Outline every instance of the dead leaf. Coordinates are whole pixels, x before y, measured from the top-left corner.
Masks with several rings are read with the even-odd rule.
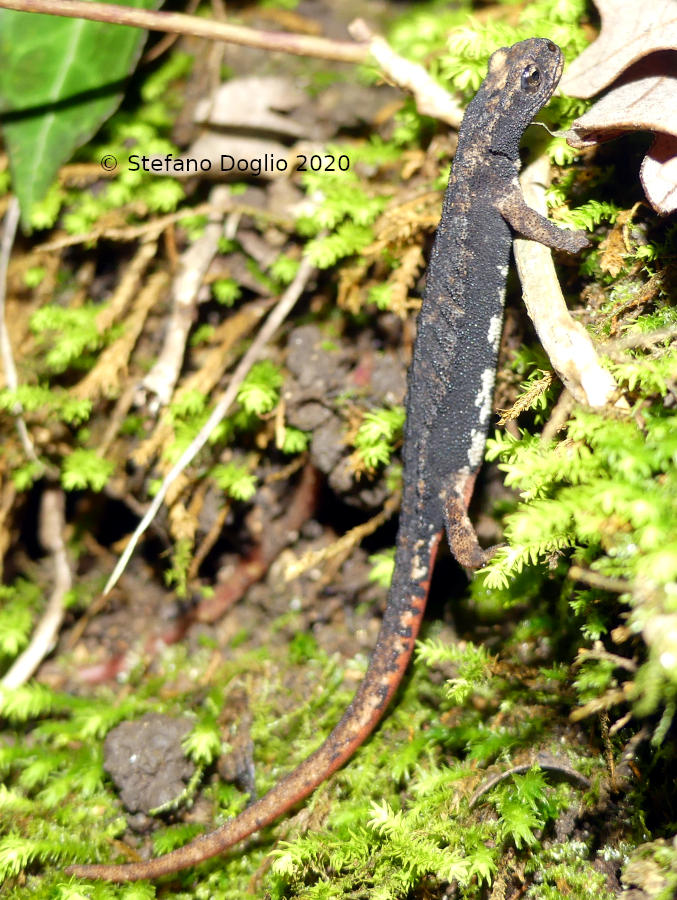
[[[195,123],[232,128],[244,128],[259,132],[268,131],[293,137],[310,137],[307,126],[300,124],[291,116],[280,114],[300,107],[307,99],[305,92],[296,87],[290,79],[278,77],[265,77],[251,76],[229,80],[218,87],[210,96],[205,98],[196,105],[194,115]]]
[[[640,175],[645,192],[656,210],[665,214],[673,212],[677,209],[677,139],[669,135],[659,135],[654,142],[649,152],[643,161],[640,171]]]
[[[615,277],[625,268],[625,258],[629,252],[626,240],[626,232],[633,219],[638,205],[629,210],[624,210],[619,213],[613,226],[599,245],[600,251],[599,261],[600,269]]]
[[[201,177],[208,177],[220,180],[237,180],[246,177],[254,177],[266,180],[288,176],[289,172],[294,170],[295,161],[292,150],[269,136],[246,136],[234,132],[209,130],[198,136],[181,158],[185,160],[209,160],[210,169],[201,171]],[[192,177],[192,172],[187,168],[186,173],[172,172],[175,177]]]
[[[641,166],[640,176],[647,197],[657,213],[666,214],[677,210],[677,121],[674,112],[677,107],[677,0],[648,0],[640,5],[633,0],[596,0],[603,21],[600,37],[573,62],[561,83],[563,92],[580,97],[590,97],[616,80],[615,86],[585,114],[574,122],[566,140],[573,146],[579,148],[610,139],[628,131],[653,131],[656,138]]]
[[[296,149],[287,146],[283,141],[319,135],[320,128],[307,94],[286,77],[247,76],[230,80],[219,86],[208,96],[196,104],[193,116],[194,122],[205,127],[181,158],[185,166],[184,172],[175,168],[170,172],[176,177],[193,177],[196,166],[190,167],[189,161],[199,161],[201,177],[227,180],[253,177],[269,180],[288,176],[297,164]]]
[[[677,137],[677,119],[675,115],[677,95],[677,54],[673,52],[660,52],[652,55],[632,66],[608,93],[603,97],[587,112],[574,123],[573,130],[584,133],[579,145],[584,145],[608,138],[629,130],[642,130],[667,133]],[[673,70],[674,74],[669,72],[669,67]]]
[[[575,60],[569,65],[560,83],[561,89],[569,95],[584,98],[592,97],[610,84],[631,65],[654,51],[677,49],[677,0],[644,0],[640,3],[635,0],[594,0],[602,19],[600,36]],[[673,62],[672,71],[676,68]]]

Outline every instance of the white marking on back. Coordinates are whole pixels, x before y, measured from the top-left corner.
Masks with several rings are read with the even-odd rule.
[[[502,327],[502,316],[499,314],[491,317],[487,336],[488,342],[494,351],[497,350],[500,339]]]
[[[476,396],[474,403],[479,409],[479,421],[483,426],[488,421],[491,410],[493,391],[495,380],[495,372],[493,368],[486,368],[481,375],[481,383],[480,388]]]
[[[414,582],[419,582],[427,576],[429,571],[429,567],[422,564],[418,553],[412,558],[411,573],[411,577]]]
[[[483,430],[472,429],[470,436],[470,445],[467,454],[471,469],[476,470],[481,464],[483,457],[485,442],[485,434]]]

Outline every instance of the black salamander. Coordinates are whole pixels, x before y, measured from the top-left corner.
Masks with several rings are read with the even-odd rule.
[[[505,284],[513,232],[572,254],[589,245],[584,233],[562,230],[526,205],[518,185],[519,144],[523,131],[552,94],[561,76],[564,61],[560,49],[549,40],[533,38],[496,51],[491,57],[487,76],[466,110],[430,261],[409,378],[404,446],[403,495],[394,575],[378,639],[366,674],[345,714],[320,747],[255,803],[217,829],[161,857],[127,865],[71,865],[67,873],[119,882],[153,878],[191,866],[222,852],[288,811],[348,760],[374,729],[403,677],[422,620],[438,542],[444,528],[453,554],[462,566],[475,569],[486,560],[466,512],[476,476],[481,465],[491,412],[496,363],[502,325]]]

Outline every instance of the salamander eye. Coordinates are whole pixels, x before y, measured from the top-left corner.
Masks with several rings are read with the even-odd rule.
[[[536,65],[532,64],[524,69],[521,76],[521,87],[523,91],[531,93],[537,90],[541,81],[541,74],[539,69]]]

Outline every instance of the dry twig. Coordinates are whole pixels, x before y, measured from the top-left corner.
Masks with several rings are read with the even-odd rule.
[[[523,290],[524,302],[548,357],[565,386],[576,399],[593,407],[602,407],[611,401],[618,389],[612,375],[602,367],[592,342],[583,326],[573,320],[566,306],[549,249],[541,244],[517,237],[514,242],[514,252]],[[530,206],[542,214],[546,214],[545,187],[549,180],[549,161],[545,155],[541,155],[523,171],[520,180],[525,199]]]
[[[15,661],[2,680],[2,688],[16,688],[25,683],[36,670],[46,655],[50,652],[62,623],[64,614],[64,599],[72,584],[72,575],[67,556],[64,537],[65,523],[65,499],[63,491],[59,488],[53,486],[47,488],[43,494],[40,512],[39,534],[41,543],[51,556],[54,574],[52,591],[43,616],[34,633],[29,645]]]
[[[248,350],[241,360],[232,376],[229,386],[217,403],[205,424],[166,476],[143,518],[133,533],[128,544],[115,567],[104,589],[104,594],[108,593],[115,584],[124,570],[140,538],[152,521],[159,510],[171,486],[181,475],[206,443],[213,430],[227,414],[236,397],[241,384],[254,363],[259,358],[267,344],[272,338],[295,304],[315,270],[311,262],[304,258],[294,279],[271,312]]]
[[[329,559],[342,555],[346,556],[367,537],[371,534],[392,516],[399,507],[400,499],[400,494],[396,493],[389,497],[380,511],[366,522],[353,528],[328,546],[315,550],[309,551],[299,558],[290,562],[285,569],[284,576],[286,581],[292,581],[310,569]]]
[[[396,54],[382,37],[373,33],[362,19],[355,20],[348,28],[356,42],[334,40],[307,34],[266,31],[179,13],[138,9],[121,5],[81,0],[0,0],[0,7],[22,11],[85,19],[172,33],[190,35],[216,41],[238,44],[271,51],[352,63],[363,63],[372,60],[378,64],[385,78],[404,89],[411,92],[421,113],[437,118],[457,128],[462,118],[462,108],[435,81],[424,68]]]
[[[457,129],[463,117],[463,109],[457,101],[429,75],[423,67],[404,58],[394,51],[382,36],[373,33],[364,20],[358,18],[349,25],[348,31],[355,40],[368,43],[370,55],[378,64],[384,76],[401,88],[410,92],[415,99],[419,113],[439,119]]]
[[[195,320],[195,309],[199,301],[199,292],[203,284],[204,277],[217,253],[224,226],[221,214],[213,211],[203,233],[181,255],[178,272],[174,278],[171,289],[171,308],[166,327],[162,349],[155,363],[143,380],[142,386],[145,391],[154,396],[155,405],[165,406],[169,403],[179,376],[189,332]],[[211,191],[210,200],[214,211],[220,207],[220,200],[228,196],[228,187],[218,186]]]
[[[514,775],[527,773],[535,766],[544,771],[551,772],[563,779],[569,781],[583,790],[588,790],[591,785],[590,780],[574,769],[566,758],[554,756],[550,753],[542,752],[537,754],[533,762],[516,765],[502,772],[494,774],[484,781],[482,785],[473,793],[468,803],[469,809],[473,809],[482,797],[498,784]]]
[[[170,33],[175,33],[298,55],[356,63],[365,61],[368,51],[366,46],[346,41],[338,41],[300,34],[259,30],[179,13],[141,9],[114,4],[81,0],[0,0],[0,7],[19,11],[85,19]]]
[[[73,390],[75,396],[91,399],[97,399],[101,396],[114,396],[119,389],[122,377],[126,372],[129,359],[141,333],[149,313],[157,304],[158,299],[168,288],[169,280],[166,272],[159,271],[152,274],[137,296],[134,308],[126,320],[124,334],[103,350],[95,365]]]
[[[20,213],[19,204],[16,197],[12,197],[7,208],[0,247],[0,354],[6,386],[14,392],[18,386],[18,378],[6,323],[5,313],[6,309],[7,275],[9,260],[17,229]],[[17,402],[14,406],[12,411],[15,417],[15,422],[21,443],[28,458],[42,467],[22,415],[22,406]]]
[[[122,227],[114,227],[109,225],[95,226],[88,232],[71,235],[65,235],[36,246],[35,252],[49,252],[85,243],[91,244],[102,238],[112,241],[130,242],[140,238],[150,241],[157,240],[161,233],[174,224],[188,217],[212,214],[216,212],[225,213],[237,213],[276,224],[284,228],[292,228],[292,220],[254,206],[235,202],[230,196],[224,206],[216,208],[209,202],[203,203],[189,209],[183,208],[175,212],[135,225],[126,225]]]
[[[175,394],[174,401],[178,402],[193,391],[206,395],[210,395],[232,363],[236,345],[248,338],[274,302],[269,299],[253,301],[229,316],[215,329],[211,339],[212,348],[204,355],[199,368],[185,376]],[[169,420],[161,420],[152,432],[132,451],[132,458],[135,464],[145,466],[174,439],[174,428]]]

